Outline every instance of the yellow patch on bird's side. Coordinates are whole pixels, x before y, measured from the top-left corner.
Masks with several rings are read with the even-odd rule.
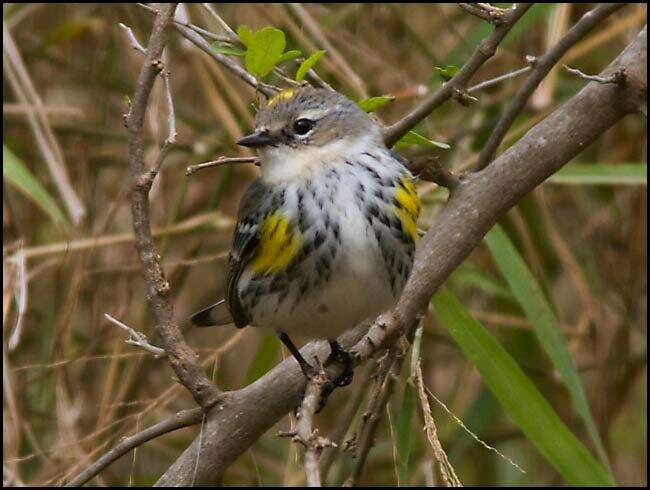
[[[278,272],[287,267],[300,250],[303,240],[301,233],[297,230],[293,230],[288,220],[278,210],[268,216],[262,224],[259,239],[259,247],[257,253],[250,266],[255,274],[260,275],[266,275]]]
[[[403,177],[398,184],[394,197],[397,203],[394,207],[395,213],[400,220],[404,228],[411,238],[414,243],[418,240],[417,224],[417,220],[419,216],[421,208],[420,200],[415,188],[413,181],[408,177]]]
[[[296,93],[296,91],[292,89],[286,89],[276,95],[269,100],[267,104],[267,107],[271,107],[276,104],[281,100],[287,100],[293,97]]]

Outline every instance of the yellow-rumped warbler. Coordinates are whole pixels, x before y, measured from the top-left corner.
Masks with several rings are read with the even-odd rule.
[[[411,270],[417,233],[416,222],[421,208],[412,176],[401,157],[384,145],[380,126],[351,100],[336,92],[324,89],[303,88],[279,93],[260,108],[255,119],[255,132],[241,139],[238,144],[259,149],[261,176],[251,184],[242,198],[227,270],[227,298],[195,314],[191,320],[200,327],[234,322],[240,328],[249,325],[274,329],[294,356],[308,378],[314,371],[290,340],[287,334],[329,339],[333,357],[347,358],[335,340],[338,335],[388,310],[397,300]],[[348,368],[347,379],[338,385],[350,383],[351,375]]]

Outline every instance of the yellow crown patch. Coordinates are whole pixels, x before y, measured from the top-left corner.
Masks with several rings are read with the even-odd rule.
[[[278,103],[281,100],[286,100],[290,99],[296,95],[297,91],[293,89],[286,89],[276,95],[269,100],[266,107],[271,107]]]

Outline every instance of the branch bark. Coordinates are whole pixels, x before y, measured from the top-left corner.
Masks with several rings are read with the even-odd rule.
[[[513,206],[525,195],[568,162],[626,115],[638,111],[645,103],[647,84],[646,78],[647,38],[645,27],[636,38],[600,75],[607,76],[624,67],[628,77],[624,89],[612,84],[589,83],[576,95],[534,127],[483,171],[468,175],[455,190],[445,208],[418,247],[413,271],[398,303],[392,311],[378,319],[364,337],[358,328],[339,339],[345,348],[354,345],[352,350],[359,364],[389,344],[424,311],[436,290],[479,243],[487,231]],[[302,373],[294,359],[287,359],[254,383],[240,390],[224,394],[223,405],[208,415],[201,444],[200,462],[196,458],[199,441],[195,440],[157,482],[158,486],[189,485],[193,480],[197,484],[210,484],[219,481],[227,467],[267,430],[298,403],[305,385]],[[309,358],[317,354],[322,360],[330,353],[326,342],[311,342],[301,352]],[[343,367],[333,364],[331,375],[339,375]]]
[[[131,202],[135,245],[137,249],[146,286],[147,299],[166,353],[167,358],[180,382],[189,390],[196,401],[206,411],[220,400],[220,392],[211,382],[199,364],[197,355],[186,343],[174,318],[173,306],[169,297],[170,286],[165,277],[160,264],[160,257],[156,250],[151,230],[149,201],[148,194],[158,169],[151,172],[145,170],[144,159],[144,119],[148,100],[154,81],[162,67],[161,59],[166,40],[166,29],[176,8],[176,4],[164,4],[157,13],[146,51],[145,59],[137,81],[131,109],[127,115],[126,122],[129,133],[129,162],[133,186]]]

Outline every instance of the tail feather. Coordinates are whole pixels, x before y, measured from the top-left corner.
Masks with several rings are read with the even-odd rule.
[[[190,317],[191,321],[195,326],[202,327],[219,326],[233,323],[233,319],[230,313],[225,298],[216,303],[201,310],[194,314]]]

